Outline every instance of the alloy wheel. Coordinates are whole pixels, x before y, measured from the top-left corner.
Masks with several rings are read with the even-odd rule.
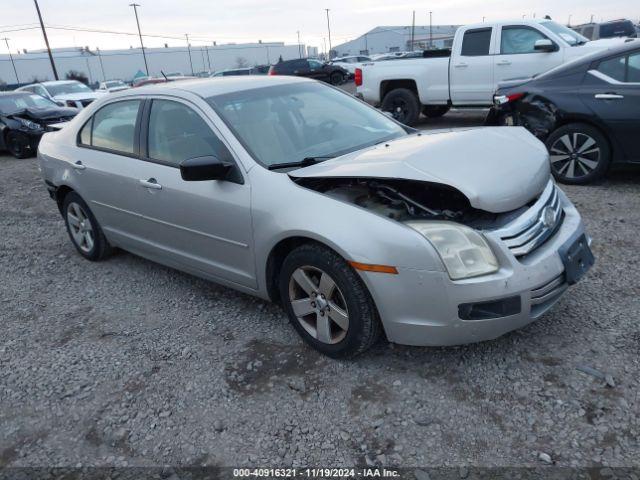
[[[393,118],[402,123],[404,123],[404,120],[408,117],[409,113],[409,105],[404,99],[400,98],[395,98],[392,103],[390,112],[391,111]]]
[[[574,132],[563,135],[554,142],[550,149],[550,158],[551,166],[557,174],[570,179],[575,179],[588,175],[597,168],[601,157],[601,149],[594,138],[584,133]]]
[[[89,217],[81,206],[78,203],[70,202],[67,208],[67,214],[66,216],[70,231],[74,241],[80,250],[86,253],[91,252],[95,243],[94,232]]]
[[[294,271],[289,281],[289,300],[295,316],[303,328],[315,339],[325,344],[335,344],[345,339],[349,326],[348,311],[344,297],[334,280],[325,272],[316,267],[302,266]]]

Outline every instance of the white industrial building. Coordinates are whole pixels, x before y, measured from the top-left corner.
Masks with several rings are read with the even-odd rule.
[[[303,45],[286,45],[282,42],[260,43],[246,44],[228,44],[212,46],[191,46],[190,51],[185,47],[145,48],[149,72],[150,76],[160,76],[162,72],[180,72],[188,76],[194,73],[205,71],[218,71],[223,69],[276,63],[281,56],[285,60],[307,55],[311,57],[317,56],[317,48]],[[131,80],[135,75],[145,74],[145,65],[141,48],[117,50],[102,50],[81,48],[52,49],[55,64],[60,79],[64,79],[67,73],[71,70],[84,73],[92,84],[107,79],[116,79]],[[54,78],[47,51],[42,51],[13,54],[13,59],[17,73],[17,77],[8,54],[0,55],[0,82],[9,85],[31,83],[35,80],[53,80]]]
[[[354,40],[332,47],[332,57],[338,57],[352,55],[369,55],[403,51],[418,50],[433,48],[447,48],[451,46],[455,32],[460,27],[457,25],[429,25],[425,26],[415,26],[413,32],[413,49],[411,44],[412,38],[412,26],[379,26],[367,32]]]

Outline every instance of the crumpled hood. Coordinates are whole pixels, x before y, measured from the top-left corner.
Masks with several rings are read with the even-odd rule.
[[[56,118],[69,117],[69,118],[73,117],[78,113],[78,109],[67,107],[53,107],[49,108],[27,108],[13,113],[9,116],[24,118],[34,120],[44,120]]]
[[[550,172],[547,150],[543,144],[522,127],[485,127],[463,130],[445,131],[412,135],[348,154],[311,166],[288,172],[291,177],[304,178],[323,177],[346,178],[377,178],[414,180],[447,185],[458,190],[466,196],[474,208],[496,213],[514,210],[522,206],[540,194],[549,180]]]

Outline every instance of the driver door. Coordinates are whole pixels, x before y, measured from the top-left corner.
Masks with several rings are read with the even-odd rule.
[[[232,155],[210,120],[195,105],[175,99],[155,98],[146,104],[141,135],[141,164],[137,171],[139,222],[144,225],[145,237],[142,241],[160,257],[159,261],[200,274],[251,288],[257,287],[253,254],[251,217],[250,212],[250,184],[227,181],[183,181],[178,165],[185,160],[205,156],[212,156],[235,163]]]

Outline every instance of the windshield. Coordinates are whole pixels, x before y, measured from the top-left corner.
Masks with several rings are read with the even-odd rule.
[[[68,83],[54,84],[45,85],[46,88],[51,96],[56,97],[54,96],[62,95],[78,93],[82,93],[93,92],[90,88],[83,84],[79,82],[72,82]]]
[[[587,43],[589,40],[585,37],[581,35],[573,30],[565,26],[559,24],[553,21],[547,21],[541,22],[541,26],[542,25],[551,31],[559,36],[571,46],[581,45]]]
[[[7,114],[19,111],[28,108],[49,108],[54,107],[59,108],[55,103],[37,94],[25,94],[27,95],[22,95],[0,96],[0,113]]]
[[[332,157],[358,150],[377,143],[407,135],[406,131],[398,124],[379,112],[352,97],[333,88],[314,82],[279,85],[237,92],[211,97],[207,100],[256,160],[264,166],[295,162],[311,157]]]

